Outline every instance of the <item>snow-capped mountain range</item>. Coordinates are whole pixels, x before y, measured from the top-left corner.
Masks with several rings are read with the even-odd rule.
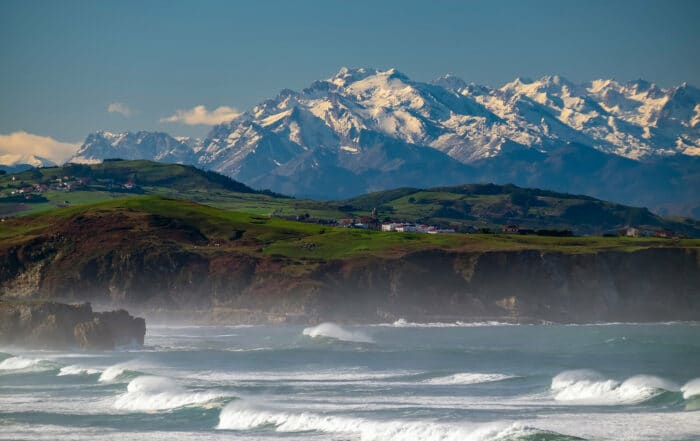
[[[397,70],[343,69],[329,79],[317,81],[301,91],[284,90],[227,123],[215,126],[204,139],[173,138],[164,133],[143,132],[116,134],[100,131],[89,136],[72,161],[90,162],[114,157],[190,163],[223,173],[250,185],[299,196],[335,198],[399,186],[423,186],[462,183],[476,179],[511,182],[581,192],[586,190],[599,197],[616,196],[586,185],[579,191],[559,186],[552,177],[552,158],[565,159],[577,152],[595,163],[558,165],[557,173],[589,174],[592,181],[605,177],[599,173],[611,173],[612,164],[625,170],[666,167],[686,169],[700,157],[700,90],[687,84],[664,89],[642,80],[622,84],[611,80],[598,80],[578,85],[556,75],[534,80],[518,79],[499,88],[474,85],[449,75],[430,83],[413,81]],[[674,200],[668,206],[677,212],[680,204],[685,212],[700,204],[697,200]],[[517,170],[499,170],[498,164],[513,166]],[[661,208],[664,204],[657,201],[645,205]],[[623,202],[646,202],[643,197]],[[683,179],[694,173],[683,171]]]
[[[175,138],[163,132],[128,132],[116,134],[105,131],[99,131],[89,135],[74,156],[68,162],[87,163],[100,162],[105,159],[117,158],[126,159],[147,159],[160,162],[189,163],[196,161],[196,156],[193,148],[197,141],[190,138]]]
[[[29,154],[6,153],[4,154],[0,154],[0,170],[8,172],[17,172],[34,167],[48,167],[57,165],[52,161],[37,155]]]

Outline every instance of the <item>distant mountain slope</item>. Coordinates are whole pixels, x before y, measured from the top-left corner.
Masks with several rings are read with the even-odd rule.
[[[513,151],[494,158],[482,159],[471,164],[476,172],[472,182],[484,182],[511,183],[525,187],[545,188],[563,192],[585,194],[601,199],[618,202],[633,206],[647,207],[657,213],[667,215],[683,215],[700,218],[700,195],[696,189],[700,188],[700,157],[681,155],[660,156],[640,161],[605,153],[582,145],[568,144],[545,153],[534,150]]]
[[[605,199],[688,215],[700,209],[700,198],[684,189],[695,188],[699,172],[696,159],[700,153],[700,90],[687,84],[664,89],[640,80],[624,84],[607,79],[578,85],[556,75],[533,81],[518,79],[497,89],[467,83],[451,75],[429,83],[414,81],[398,70],[342,69],[330,79],[317,81],[301,91],[284,90],[227,123],[215,126],[203,140],[175,139],[163,133],[98,133],[90,135],[73,161],[92,161],[114,157],[188,163],[223,173],[255,187],[263,187],[297,196],[310,196],[326,199],[343,198],[376,190],[407,186],[433,186],[477,181],[524,184],[535,176],[537,186],[570,192],[569,182],[581,183],[580,191]],[[641,183],[640,191],[620,191],[620,179],[614,177],[623,176],[636,187]],[[564,183],[551,168],[555,162],[556,168],[574,174]],[[584,158],[593,162],[567,162],[573,157]]]

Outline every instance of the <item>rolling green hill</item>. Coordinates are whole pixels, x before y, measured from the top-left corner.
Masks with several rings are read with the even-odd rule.
[[[130,161],[110,160],[96,165],[68,164],[63,166],[32,169],[17,173],[0,174],[0,216],[26,215],[62,207],[86,204],[141,194],[154,194],[212,204],[221,204],[229,208],[253,212],[261,211],[267,214],[277,206],[287,200],[284,196],[265,191],[258,191],[217,173],[201,170],[189,165],[167,164],[141,160]],[[24,189],[31,189],[29,193],[16,193]]]
[[[315,221],[334,221],[341,218],[369,216],[374,209],[380,220],[418,222],[453,228],[459,231],[499,231],[503,224],[517,224],[521,229],[538,230],[569,230],[578,235],[601,234],[628,226],[637,226],[652,230],[667,229],[693,237],[700,237],[700,222],[690,219],[660,217],[643,208],[630,207],[580,195],[573,195],[535,189],[526,189],[511,185],[475,184],[427,189],[405,188],[372,193],[349,200],[328,202],[295,199],[265,191],[258,191],[219,174],[184,165],[137,161],[112,160],[92,165],[69,164],[59,167],[32,169],[19,173],[0,175],[0,216],[24,216],[54,209],[89,204],[138,195],[152,195],[189,200],[223,209],[270,217],[294,219],[299,218]]]
[[[666,218],[655,215],[645,208],[631,207],[599,200],[588,196],[559,193],[545,190],[521,188],[513,185],[470,184],[461,186],[426,189],[404,188],[367,194],[344,202],[345,210],[365,212],[376,208],[381,217],[396,218],[417,222],[434,223],[464,229],[464,227],[498,229],[505,224],[517,224],[520,228],[533,230],[546,229],[570,230],[577,234],[600,234],[628,226],[635,226],[651,229],[668,229],[696,237],[700,232],[700,222],[691,219],[679,218]]]
[[[232,250],[252,255],[324,260],[374,256],[379,257],[394,256],[426,249],[438,249],[468,252],[519,250],[538,250],[577,253],[585,253],[607,250],[627,251],[671,246],[699,247],[699,239],[674,239],[603,237],[547,237],[498,234],[452,234],[432,235],[416,233],[398,233],[351,229],[299,222],[216,208],[192,202],[155,196],[131,196],[112,200],[63,208],[5,220],[0,231],[0,248],[27,242],[37,237],[52,237],[57,235],[82,243],[97,237],[96,246],[106,241],[108,237],[133,239],[133,247],[145,237],[159,237],[153,242],[164,241],[183,244],[200,252]]]

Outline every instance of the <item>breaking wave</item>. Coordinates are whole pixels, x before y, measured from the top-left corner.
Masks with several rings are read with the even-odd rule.
[[[101,374],[98,381],[102,383],[107,383],[124,382],[130,379],[132,379],[140,373],[130,368],[129,362],[111,366],[105,369]]]
[[[353,331],[347,330],[333,323],[322,323],[322,324],[312,327],[305,328],[302,334],[314,338],[324,338],[347,342],[362,343],[374,343],[373,339],[361,331]]]
[[[693,397],[700,397],[700,377],[695,379],[691,380],[684,385],[680,389],[683,394],[683,398],[687,400]]]
[[[671,381],[658,377],[647,375],[637,375],[620,382],[616,380],[606,378],[599,373],[591,370],[575,370],[563,372],[553,378],[551,388],[556,401],[578,404],[603,405],[638,404],[644,402],[667,392],[677,392],[681,389]]]
[[[102,372],[98,369],[88,368],[75,365],[70,365],[61,368],[56,376],[63,376],[84,375],[96,375]]]
[[[152,411],[173,409],[187,406],[204,404],[223,397],[222,394],[206,391],[197,392],[188,390],[178,384],[171,379],[165,377],[151,376],[139,376],[128,383],[127,392],[117,397],[114,403],[114,407],[121,410],[140,411]]]
[[[517,438],[548,433],[530,427],[504,422],[480,424],[451,424],[428,421],[381,421],[306,412],[296,413],[251,408],[239,402],[232,402],[222,409],[217,429],[230,430],[247,430],[267,428],[280,432],[308,432],[312,431],[337,434],[351,434],[359,437],[360,441],[413,441],[417,440],[430,441],[479,441]]]
[[[516,376],[494,373],[458,373],[456,374],[433,378],[423,381],[425,384],[440,385],[465,385],[495,382],[514,378],[518,377]]]
[[[41,359],[29,358],[18,356],[12,356],[0,362],[0,373],[28,372],[32,372],[48,370],[52,368],[50,361]]]

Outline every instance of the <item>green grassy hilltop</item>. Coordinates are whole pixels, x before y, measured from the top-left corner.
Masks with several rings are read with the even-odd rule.
[[[393,257],[420,250],[437,249],[470,252],[501,250],[535,250],[586,253],[613,249],[625,251],[659,247],[699,247],[699,239],[673,239],[606,237],[550,237],[496,234],[430,234],[383,232],[333,227],[316,224],[297,222],[236,211],[226,210],[192,202],[149,195],[143,195],[63,208],[6,220],[0,229],[0,247],[6,247],[25,242],[37,237],[59,234],[76,241],[84,239],[99,231],[107,241],[106,235],[130,237],[152,237],[173,242],[180,242],[189,249],[195,249],[199,252],[232,250],[253,255],[283,256],[294,259],[304,258],[325,260],[364,257]]]
[[[372,193],[343,201],[319,201],[294,199],[266,191],[258,191],[217,173],[200,170],[191,166],[140,161],[114,160],[92,165],[70,164],[59,167],[32,169],[19,173],[0,175],[0,216],[24,216],[53,210],[86,205],[140,195],[153,195],[192,201],[220,209],[267,217],[294,219],[299,218],[329,223],[342,218],[369,216],[374,210],[379,220],[418,222],[472,232],[487,229],[498,232],[503,224],[516,224],[525,229],[548,229],[569,230],[578,235],[597,235],[628,226],[636,226],[651,229],[666,229],[693,237],[700,237],[700,222],[690,219],[660,217],[645,209],[603,201],[587,196],[566,194],[536,189],[526,189],[511,185],[476,184],[428,189],[403,188]],[[432,238],[424,240],[443,240]]]

